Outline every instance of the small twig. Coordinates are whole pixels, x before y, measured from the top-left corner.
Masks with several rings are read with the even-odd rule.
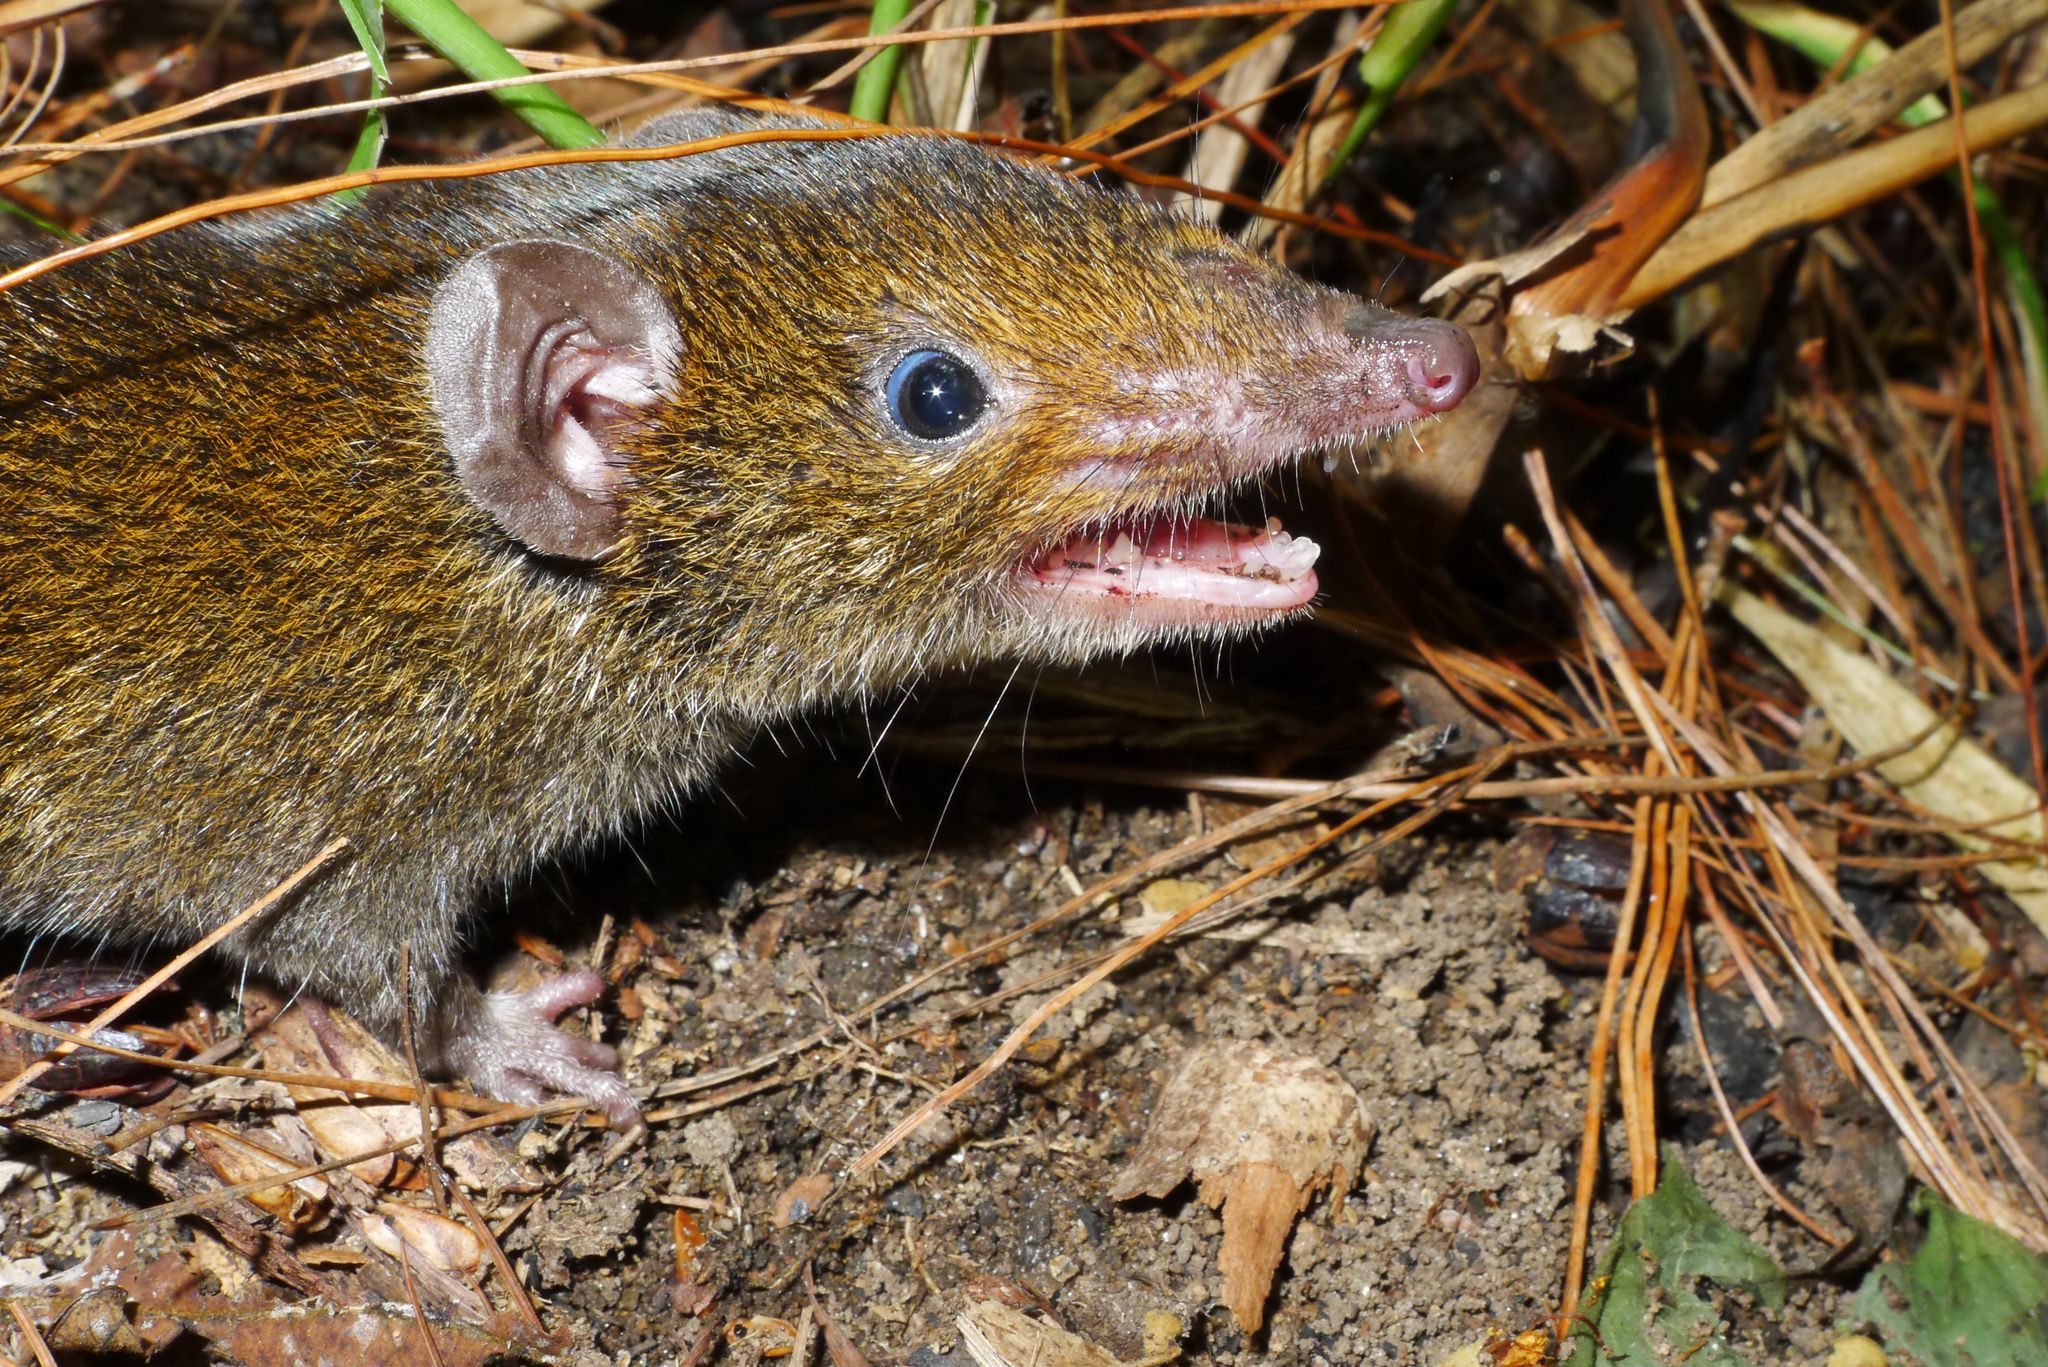
[[[195,1194],[159,1206],[111,1217],[94,1227],[107,1229],[146,1224],[197,1213],[211,1206],[256,1192],[271,1189],[380,1157],[408,1151],[421,1142],[420,1135],[400,1138],[371,1148],[248,1181]],[[564,1098],[537,1106],[506,1106],[494,1114],[445,1123],[435,1133],[444,1142],[481,1130],[515,1123],[533,1117],[576,1116],[590,1109],[587,1102],[577,1098]],[[15,1122],[15,1128],[29,1129],[27,1122]]]
[[[398,1249],[401,1273],[418,1329],[424,1341],[427,1356],[436,1367],[446,1367],[445,1360],[433,1333],[412,1272],[406,1242],[401,1238]]]
[[[119,1020],[126,1012],[210,948],[296,892],[350,846],[347,838],[337,838],[260,898],[193,944],[78,1029],[77,1034],[86,1038]],[[22,1090],[79,1046],[68,1040],[0,1086],[0,1109],[12,1101]]]
[[[41,1367],[59,1367],[42,1335],[19,1300],[9,1298],[6,1303],[8,1310],[29,1349]]]
[[[1354,8],[1359,0],[1229,0],[1225,3],[958,27],[950,29],[814,40],[701,57],[635,63],[516,49],[511,54],[528,65],[551,67],[521,76],[448,85],[402,95],[333,103],[276,116],[225,121],[171,134],[177,139],[299,119],[337,116],[534,85],[589,79],[625,80],[670,77],[685,71],[767,61],[779,64],[793,58],[890,46],[1004,37],[1189,20],[1300,14]],[[155,124],[269,90],[282,81],[309,83],[368,69],[363,55],[356,53],[297,71],[243,82],[154,115]],[[82,152],[108,150],[121,144],[81,139],[77,144],[25,144],[13,151],[67,159]],[[417,60],[440,60],[422,50]]]
[[[461,1207],[468,1222],[478,1235],[513,1304],[536,1337],[544,1336],[546,1331],[531,1296],[510,1262],[497,1235],[459,1182],[450,1182],[447,1187]]]
[[[174,1059],[119,1047],[74,1030],[26,1017],[6,1008],[0,1008],[0,1023],[23,1032],[56,1040],[74,1050],[83,1050],[183,1074],[264,1081],[353,1095],[384,1101],[411,1103],[418,1101],[417,1089],[407,1084]],[[504,1110],[504,1102],[449,1088],[433,1088],[436,1104],[444,1109],[477,1115],[493,1115]],[[53,1050],[48,1061],[54,1060],[58,1052]]]
[[[1337,824],[1325,836],[1264,863],[1178,911],[1150,933],[1108,956],[1100,965],[1038,1007],[969,1073],[915,1110],[848,1167],[849,1178],[872,1170],[889,1152],[1004,1065],[1052,1018],[1095,986],[1214,905],[1261,880],[1290,867],[1395,805],[1391,798]],[[1405,819],[1373,842],[1373,849],[1406,837],[1454,805],[1464,784],[1476,781],[1504,763],[1515,747],[1500,747],[1488,760],[1418,786],[1441,788],[1428,808]]]

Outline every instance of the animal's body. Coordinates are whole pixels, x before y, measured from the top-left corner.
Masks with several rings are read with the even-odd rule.
[[[387,1033],[403,1018],[398,950],[410,944],[416,1017],[441,1061],[510,1096],[583,1089],[624,1117],[633,1106],[602,1053],[550,1030],[547,1017],[595,989],[583,979],[528,999],[486,999],[457,964],[490,901],[537,865],[701,786],[759,725],[981,659],[1077,660],[1170,637],[1239,632],[1300,610],[1314,593],[1313,546],[1197,518],[1214,495],[1298,454],[1451,406],[1477,369],[1464,334],[1310,286],[1197,225],[953,142],[895,138],[753,146],[675,161],[564,168],[374,192],[362,205],[182,231],[58,271],[0,295],[0,924],[94,942],[190,942],[337,835],[353,850],[309,888],[228,946],[260,974],[314,991]],[[665,123],[639,141],[674,142],[748,124],[703,114]]]

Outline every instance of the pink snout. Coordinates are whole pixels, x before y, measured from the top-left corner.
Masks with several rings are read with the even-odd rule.
[[[1377,388],[1381,402],[1400,405],[1404,420],[1446,412],[1458,404],[1478,380],[1481,365],[1474,343],[1463,328],[1444,320],[1408,317],[1356,298],[1332,292],[1325,295],[1324,317],[1342,331],[1365,359],[1369,383]]]
[[[1469,336],[1460,326],[1443,320],[1421,319],[1407,324],[1405,367],[1410,389],[1409,399],[1426,414],[1440,413],[1455,407],[1476,383],[1480,369],[1479,357]]]

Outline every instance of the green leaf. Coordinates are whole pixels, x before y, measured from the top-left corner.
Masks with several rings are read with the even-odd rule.
[[[896,85],[903,53],[902,46],[892,45],[881,49],[857,74],[848,110],[854,117],[877,123],[887,122],[890,100]],[[869,32],[871,36],[890,32],[903,22],[911,8],[911,0],[873,0]]]
[[[1916,1205],[1928,1220],[1927,1238],[1908,1263],[1890,1262],[1873,1269],[1848,1307],[1849,1322],[1873,1324],[1884,1337],[1888,1353],[1908,1352],[1925,1367],[2037,1367],[2048,1362],[2048,1262],[1993,1226],[1953,1209],[1925,1190]]]
[[[340,0],[341,8],[358,43],[365,53],[371,73],[370,97],[380,99],[389,94],[390,84],[387,62],[382,0]],[[377,108],[368,111],[346,169],[355,172],[374,168],[380,159],[387,135],[386,110]],[[339,193],[335,198],[345,202],[360,197],[362,190]]]
[[[1360,60],[1359,73],[1366,91],[1353,123],[1332,160],[1325,179],[1334,179],[1385,115],[1396,93],[1441,31],[1454,9],[1454,0],[1412,0],[1391,10],[1373,43]]]
[[[386,60],[386,47],[383,24],[382,0],[340,0],[340,6],[357,41],[365,53],[375,86],[381,89],[389,86],[389,72]]]
[[[1689,1367],[1751,1367],[1725,1341],[1720,1313],[1694,1289],[1699,1281],[1709,1281],[1726,1290],[1744,1292],[1773,1309],[1783,1306],[1785,1276],[1766,1252],[1724,1221],[1705,1199],[1668,1147],[1657,1192],[1631,1205],[1599,1263],[1593,1290],[1582,1307],[1582,1321],[1573,1327],[1564,1359],[1565,1367],[1598,1367],[1626,1363],[1630,1367],[1685,1361]]]
[[[450,0],[384,0],[391,14],[473,81],[491,81],[530,74],[518,60]],[[498,89],[490,93],[555,149],[570,149],[602,145],[605,136],[545,84],[532,84]]]

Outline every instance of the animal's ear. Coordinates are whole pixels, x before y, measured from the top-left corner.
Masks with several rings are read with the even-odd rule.
[[[432,400],[462,488],[509,535],[539,554],[586,560],[600,557],[615,545],[620,524],[618,502],[628,475],[613,445],[619,429],[669,390],[681,344],[677,324],[664,298],[641,274],[586,245],[532,238],[500,244],[468,257],[441,287],[433,301],[425,353]]]

